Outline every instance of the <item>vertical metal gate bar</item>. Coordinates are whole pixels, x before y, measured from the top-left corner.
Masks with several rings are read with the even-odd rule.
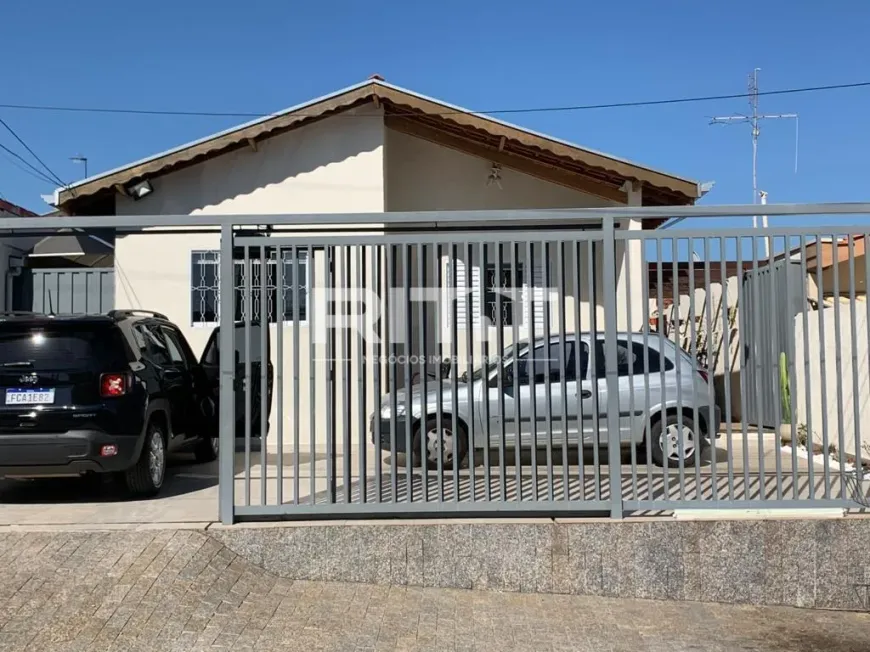
[[[678,358],[675,366],[676,380],[676,403],[677,425],[679,435],[677,439],[677,448],[678,488],[680,500],[685,500],[685,453],[683,407],[682,375],[681,370],[682,366],[679,362],[679,352],[682,348],[681,343],[681,308],[680,304],[681,298],[679,286],[679,248],[680,240],[676,238],[671,238],[673,275],[672,290],[673,295],[672,312],[674,324],[673,333],[673,342]],[[667,416],[663,414],[662,418],[663,430],[663,437],[666,441],[668,434]],[[665,464],[669,464],[667,451],[663,457]],[[697,363],[693,360],[693,365]]]
[[[615,292],[617,285],[616,273],[614,220],[605,216],[603,220],[603,275],[605,326],[605,370],[607,381],[608,399],[607,403],[608,421],[608,454],[610,481],[611,518],[619,519],[623,518],[623,508],[621,478],[621,468],[619,414],[620,414],[618,364],[616,353],[617,345],[617,314]],[[612,416],[616,415],[616,424],[612,424]]]
[[[641,258],[642,284],[643,347],[644,351],[643,358],[644,382],[644,406],[645,422],[643,439],[646,459],[647,499],[651,501],[654,499],[651,451],[653,445],[651,431],[650,371],[649,340],[650,322],[649,308],[650,304],[649,287],[649,265],[646,259],[645,249]],[[646,248],[647,241],[641,239],[642,244]],[[641,500],[639,493],[635,499]]]
[[[773,450],[775,457],[776,487],[776,499],[780,500],[783,496],[782,481],[783,483],[780,438],[780,431],[782,423],[782,402],[780,382],[780,363],[782,348],[778,343],[777,323],[772,319],[767,325],[770,335],[772,356],[768,362],[770,382],[767,387],[772,386],[772,394],[774,401],[773,410],[774,441]],[[776,237],[764,238],[769,243],[768,256],[768,270],[770,282],[770,301],[769,305],[771,318],[774,311],[773,307],[778,303],[776,299],[781,289],[778,285],[775,253]]]
[[[800,238],[801,305],[803,333],[804,381],[803,392],[805,396],[806,417],[807,421],[806,428],[806,443],[808,459],[808,481],[809,499],[814,501],[816,492],[815,484],[814,457],[814,436],[812,420],[813,416],[812,396],[813,392],[810,386],[811,372],[809,322],[809,305],[807,285],[810,279],[807,268],[807,253],[806,236],[802,234]],[[797,442],[793,442],[793,447],[796,448]]]
[[[316,377],[317,365],[315,333],[318,333],[316,323],[317,308],[313,299],[308,302],[311,308],[307,316],[309,323],[308,347],[309,367],[309,465],[310,499],[311,506],[316,503],[316,418]],[[308,245],[307,254],[307,278],[309,288],[313,290],[317,287],[316,280],[316,268],[314,258],[314,249]],[[324,327],[328,326],[328,316],[324,315]],[[298,308],[294,307],[295,313],[298,319]]]
[[[767,499],[766,481],[764,469],[764,405],[762,389],[763,385],[762,356],[759,351],[762,329],[760,306],[764,305],[761,290],[759,266],[759,257],[758,236],[751,236],[753,257],[752,296],[756,304],[753,308],[753,350],[755,350],[753,376],[758,425],[758,446],[759,468],[758,472],[759,490],[759,499],[763,500]]]
[[[733,439],[731,393],[732,373],[733,373],[731,353],[731,329],[730,314],[731,310],[728,299],[729,289],[729,278],[727,274],[726,255],[728,238],[720,238],[720,275],[722,291],[721,309],[722,313],[722,325],[723,331],[721,349],[724,359],[723,370],[724,410],[726,438],[728,485],[728,500],[734,500],[734,480]],[[741,270],[738,264],[737,283],[741,282]],[[710,444],[715,448],[716,442],[715,437]]]
[[[421,479],[422,501],[425,502],[429,501],[429,463],[426,446],[426,423],[428,419],[428,385],[427,381],[428,365],[427,341],[428,325],[427,321],[428,315],[427,305],[428,297],[417,296],[419,322],[418,332],[420,356],[419,354],[420,382],[421,387],[420,396],[421,405],[420,424],[420,439]],[[416,256],[417,260],[417,288],[426,288],[431,287],[426,278],[427,271],[426,260],[427,246],[423,244],[417,244]]]
[[[712,293],[710,261],[711,257],[710,238],[704,237],[704,262],[706,306],[707,356],[708,417],[707,433],[711,443],[711,479],[713,490],[712,499],[718,501],[719,497],[717,465],[716,435],[711,426],[715,410],[714,382],[716,370],[716,362],[715,353],[712,349],[714,337],[712,313]],[[696,491],[700,491],[701,480],[700,475],[700,459],[702,438],[699,434],[699,439],[696,445],[695,463]],[[724,277],[720,282],[721,291],[720,305],[726,304],[725,297],[727,289]],[[723,242],[720,238],[720,258],[724,258],[724,252],[721,248]],[[721,351],[723,338],[720,338],[719,346]]]
[[[547,473],[547,499],[552,501],[554,496],[553,457],[553,447],[552,443],[553,435],[552,396],[550,369],[552,369],[552,358],[550,354],[550,345],[551,335],[550,320],[551,316],[549,306],[550,270],[549,247],[545,240],[541,244],[542,250],[541,263],[543,274],[544,297],[542,302],[543,318],[543,328],[545,359],[547,364],[545,377],[544,390],[546,405],[545,413],[546,423],[545,434]],[[560,359],[564,359],[564,347],[561,348]]]
[[[530,399],[529,403],[530,413],[529,417],[531,438],[530,451],[531,456],[532,492],[532,500],[538,501],[538,470],[537,453],[538,443],[537,420],[537,394],[536,390],[537,352],[535,329],[535,302],[534,269],[535,265],[534,246],[531,241],[526,241],[526,262],[524,273],[528,299],[528,332],[529,352],[527,358],[527,374]],[[516,400],[521,399],[518,393]]]
[[[436,428],[439,433],[443,432],[443,389],[444,380],[443,376],[444,362],[443,339],[445,329],[443,321],[442,308],[443,299],[450,296],[449,288],[445,288],[442,270],[443,263],[441,245],[435,242],[434,246],[433,267],[435,279],[435,284],[438,289],[439,295],[436,301],[435,310],[435,321],[437,329],[438,359],[438,377],[436,383]],[[437,450],[437,467],[438,501],[444,503],[444,488],[443,447],[439,446]],[[455,276],[455,269],[451,268],[450,273]]]
[[[634,353],[632,304],[631,261],[630,249],[632,240],[625,240],[624,255],[626,286],[626,303],[625,307],[628,356],[629,410],[629,427],[628,431],[630,452],[631,475],[630,479],[631,493],[631,500],[639,500],[638,492],[637,445],[634,434],[636,408],[634,387],[635,383],[634,369],[636,362]]]
[[[299,455],[300,441],[300,399],[301,391],[300,368],[300,333],[301,315],[299,303],[300,267],[300,255],[299,248],[294,245],[291,249],[291,281],[293,285],[292,293],[291,320],[293,331],[293,409],[294,414],[293,433],[293,469],[294,503],[299,505],[300,481],[300,459]],[[279,313],[283,322],[285,317],[286,309],[282,290],[281,295],[282,307]],[[279,454],[279,478],[283,472],[283,448]],[[306,270],[310,270],[311,260],[306,259]],[[280,389],[278,393],[279,401],[283,402],[283,396]],[[315,363],[313,359],[309,359],[309,365],[313,367]],[[277,355],[279,360],[283,359],[283,351]],[[309,321],[312,317],[306,313],[306,317]],[[314,416],[311,412],[309,419]],[[306,280],[310,273],[306,273]],[[306,286],[310,288],[310,282]]]
[[[583,403],[583,382],[589,377],[589,354],[586,359],[587,369],[582,368],[582,355],[584,343],[582,336],[582,317],[581,312],[582,294],[580,252],[582,246],[590,247],[589,240],[584,243],[578,240],[572,243],[572,285],[574,293],[575,366],[576,384],[576,392],[574,396],[577,406],[577,447],[580,500],[586,500],[585,475],[585,419]]]
[[[699,366],[698,353],[698,334],[699,328],[697,322],[696,305],[695,268],[694,263],[695,243],[693,238],[688,238],[688,278],[689,288],[688,292],[689,302],[689,351],[691,355],[693,367]],[[695,467],[696,473],[695,496],[698,500],[702,499],[699,469],[699,462],[702,438],[698,408],[698,405],[693,405],[692,421],[696,432],[696,442]],[[712,296],[709,278],[706,278],[704,290],[704,307],[709,306]],[[712,334],[708,323],[705,340],[706,344],[706,357],[708,367],[710,360],[710,342]],[[708,238],[702,238],[705,262],[709,261],[709,251],[707,247]],[[716,482],[712,481],[713,499],[717,499]],[[715,463],[712,467],[713,473],[713,478],[715,478]],[[710,447],[715,451],[715,446]]]
[[[265,246],[260,246],[260,326],[261,330],[260,349],[260,409],[259,413],[260,437],[260,465],[261,469],[260,488],[260,505],[266,505],[268,501],[267,489],[268,485],[267,460],[266,454],[268,437],[268,381],[269,351],[267,347],[270,334],[270,320],[269,307],[270,302],[268,277],[269,263]]]
[[[661,359],[665,351],[665,325],[667,321],[664,304],[663,243],[663,238],[659,236],[656,240],[657,281],[657,300],[659,320],[657,329],[658,333],[659,368],[661,395],[661,405],[667,405],[667,393],[665,375],[665,365]],[[660,437],[659,441],[653,441],[650,445],[660,447],[663,461],[667,456],[665,446],[666,422],[666,412],[659,414],[661,426]],[[664,463],[662,467],[662,500],[670,500],[671,491],[668,464]]]
[[[349,245],[340,248],[342,262],[341,299],[342,326],[340,330],[341,336],[342,384],[341,397],[343,438],[343,494],[345,503],[350,503],[352,499],[352,468],[353,464],[352,435],[352,382],[351,378],[352,370],[352,350],[351,329],[352,301],[351,288],[352,284],[351,275],[351,254]]]
[[[245,471],[244,482],[245,506],[250,506],[251,498],[251,431],[252,427],[251,420],[252,411],[251,406],[252,399],[251,395],[253,390],[251,374],[251,330],[252,308],[252,269],[249,255],[250,251],[249,246],[244,246],[244,266],[243,299],[244,303],[245,375],[244,383],[245,393]]]
[[[480,312],[479,318],[480,324],[481,352],[481,371],[482,427],[481,437],[484,441],[483,456],[485,491],[483,500],[492,501],[492,487],[490,457],[490,421],[489,398],[489,370],[490,366],[489,353],[489,327],[487,297],[487,277],[488,261],[486,243],[481,242],[479,246],[480,269],[479,280]],[[470,444],[470,455],[476,449]],[[473,409],[470,418],[474,419]],[[469,392],[473,386],[470,381]],[[496,268],[495,274],[499,273]]]
[[[849,283],[851,359],[852,383],[853,433],[855,452],[855,464],[856,472],[861,466],[860,433],[860,411],[858,365],[858,344],[857,321],[855,258],[854,234],[847,234],[847,243]],[[843,452],[843,463],[847,458],[847,451]],[[861,488],[860,482],[857,486]]]
[[[506,433],[506,420],[504,386],[504,334],[503,299],[501,283],[503,263],[503,251],[501,241],[495,245],[495,269],[493,283],[496,287],[495,299],[496,303],[495,327],[496,331],[496,358],[498,362],[496,379],[498,396],[498,415],[500,426],[500,436],[498,449],[500,481],[500,499],[506,502],[508,498],[507,485],[507,472],[505,456],[507,452]]]
[[[796,389],[795,359],[796,355],[796,343],[794,339],[795,322],[793,313],[794,307],[790,278],[792,267],[792,248],[790,238],[785,236],[783,261],[785,276],[784,280],[787,311],[786,341],[783,346],[787,350],[788,402],[791,450],[791,477],[793,497],[799,499],[799,480],[796,433],[795,395]],[[805,276],[802,282],[806,282]]]
[[[844,413],[842,347],[842,331],[840,285],[839,280],[839,234],[832,232],[833,270],[834,312],[836,387],[837,431],[838,435],[837,456],[841,489],[841,497],[846,497],[848,492],[845,475],[845,466],[846,462],[845,451]]]
[[[235,295],[233,249],[233,227],[229,223],[221,227],[219,270],[219,299],[218,303],[219,323],[219,337],[218,350],[225,352],[219,358],[219,509],[221,522],[226,525],[230,525],[234,522],[235,510],[235,399],[237,385],[234,355],[235,343],[234,305]]]
[[[374,406],[374,412],[372,418],[372,434],[375,449],[373,457],[375,478],[375,502],[380,503],[383,495],[382,476],[383,456],[381,418],[382,373],[383,365],[381,349],[385,313],[367,310],[366,314],[370,316],[373,339],[372,345],[373,351],[373,357],[372,361],[374,388],[373,394]],[[372,246],[374,295],[379,305],[383,306],[382,245]]]
[[[861,236],[864,249],[863,258],[862,258],[865,269],[864,281],[865,283],[865,328],[864,333],[870,337],[870,265],[868,265],[866,259],[868,251],[868,241],[870,241],[870,234],[864,232]],[[856,462],[856,479],[858,488],[863,491],[863,459],[859,456]],[[863,452],[860,434],[860,430],[856,428],[856,448],[859,452]],[[868,342],[867,351],[867,364],[868,374],[870,374],[870,342]]]
[[[390,452],[391,502],[398,502],[397,455],[397,382],[396,364],[397,354],[393,331],[397,325],[394,316],[394,298],[395,279],[394,244],[388,244],[386,248],[386,289],[384,302],[386,319],[385,328],[385,348],[388,352],[387,370],[390,402],[389,412]]]
[[[465,287],[463,288],[465,295],[466,319],[465,324],[466,338],[465,372],[466,376],[465,390],[466,394],[466,401],[470,408],[467,429],[468,444],[466,456],[469,473],[469,493],[471,502],[476,502],[475,456],[474,441],[474,404],[472,390],[473,381],[472,377],[474,357],[474,325],[475,317],[482,318],[474,314],[473,305],[473,275],[473,252],[471,243],[467,243],[464,251],[466,262]],[[478,277],[485,272],[479,267]],[[458,404],[453,409],[458,410]],[[459,435],[455,432],[454,437]]]
[[[737,240],[737,262],[738,270],[737,295],[738,293],[737,308],[739,312],[740,333],[739,337],[740,351],[739,385],[740,391],[742,448],[743,452],[743,499],[747,500],[751,498],[749,491],[750,485],[749,458],[748,446],[749,442],[748,419],[748,393],[746,368],[748,363],[746,352],[751,344],[748,340],[751,332],[749,322],[750,318],[744,286],[747,276],[744,270],[743,253],[744,239],[741,235]]]
[[[366,439],[367,409],[368,405],[367,380],[368,366],[366,340],[365,335],[366,331],[365,316],[367,312],[368,299],[367,292],[368,287],[367,278],[368,274],[367,259],[368,247],[364,246],[354,247],[355,273],[355,301],[353,305],[353,312],[357,315],[356,326],[357,331],[356,344],[357,402],[357,423],[359,503],[368,503],[367,444]]]
[[[336,479],[337,471],[336,467],[335,436],[336,407],[335,400],[335,385],[337,381],[337,369],[335,351],[335,341],[337,324],[336,289],[336,282],[337,276],[335,247],[329,246],[325,247],[326,258],[326,299],[327,315],[331,317],[326,329],[326,354],[327,368],[325,393],[327,406],[326,411],[326,461],[327,503],[333,506],[336,502]]]
[[[821,379],[822,456],[824,476],[824,496],[826,500],[831,498],[831,492],[829,433],[827,413],[827,368],[825,320],[824,314],[825,310],[823,266],[821,261],[823,240],[820,232],[815,239],[818,306],[820,353],[819,360]]]
[[[511,250],[510,277],[513,295],[511,306],[512,340],[512,377],[513,392],[512,399],[513,403],[514,445],[514,457],[516,492],[516,498],[518,502],[522,502],[523,496],[521,456],[522,412],[520,406],[520,400],[518,380],[518,357],[520,353],[519,331],[517,321],[516,307],[517,289],[517,262],[520,250],[519,245],[516,241],[511,241]],[[529,363],[527,358],[527,368]]]
[[[601,380],[598,375],[598,363],[599,341],[597,311],[597,303],[599,295],[595,270],[596,247],[594,243],[590,243],[587,250],[589,254],[587,258],[587,280],[589,287],[589,310],[591,335],[590,340],[590,360],[589,367],[591,371],[590,376],[593,380],[591,389],[593,409],[593,465],[595,488],[595,500],[600,501],[602,493],[601,488],[600,447],[601,433],[599,391]],[[614,286],[603,285],[602,290],[604,295],[613,290]],[[605,319],[605,328],[607,323]]]
[[[451,241],[449,247],[451,258],[451,269],[453,270],[451,302],[452,309],[451,334],[451,431],[454,435],[452,439],[452,478],[453,498],[454,502],[460,501],[458,440],[457,434],[458,430],[457,414],[458,398],[458,326],[457,322],[459,309],[458,298],[459,287],[458,278],[457,245]],[[466,277],[471,273],[468,262],[464,268]],[[468,328],[468,322],[472,315],[466,314],[465,327]]]
[[[569,501],[568,458],[568,448],[567,443],[569,435],[567,412],[567,407],[569,400],[567,385],[568,364],[571,359],[567,356],[566,339],[567,321],[566,317],[567,301],[567,294],[564,257],[565,243],[560,241],[557,245],[558,291],[559,301],[559,343],[561,352],[560,377],[562,433],[561,444],[562,468],[562,496],[565,501]],[[574,327],[574,340],[573,347],[575,359],[579,354],[579,323]],[[577,395],[572,399],[579,402],[579,388],[580,378],[575,375],[574,380]]]
[[[277,431],[277,455],[276,460],[277,470],[276,505],[283,505],[283,441],[284,431],[283,390],[284,384],[283,363],[284,355],[283,341],[285,317],[284,297],[285,287],[284,277],[285,267],[284,249],[279,245],[275,250],[275,287],[276,297],[275,315],[276,331],[276,367],[275,384]],[[299,475],[294,472],[294,504],[298,504],[298,491],[296,487],[296,479]],[[294,377],[293,392],[298,395],[298,372]],[[294,410],[293,417],[294,423],[298,423],[298,410]],[[297,455],[298,444],[294,443],[294,461]],[[291,271],[291,283],[296,274]],[[291,254],[295,253],[295,247],[291,247]],[[298,358],[294,348],[294,360]],[[294,331],[297,330],[294,322]]]
[[[413,490],[414,482],[413,471],[414,453],[412,427],[413,418],[412,389],[412,370],[411,357],[413,339],[412,338],[412,308],[410,295],[412,280],[412,265],[411,261],[412,245],[408,244],[402,247],[402,263],[403,275],[402,290],[403,304],[401,313],[404,319],[404,331],[403,344],[405,376],[404,380],[405,400],[405,448],[406,474],[405,478],[406,500],[409,503],[413,502]],[[425,458],[421,462],[421,472],[425,472]]]

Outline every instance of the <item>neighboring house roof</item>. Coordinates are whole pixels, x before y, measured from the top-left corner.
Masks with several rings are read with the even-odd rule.
[[[20,217],[37,217],[37,214],[33,212],[5,200],[0,199],[0,215],[10,215]]]
[[[626,201],[622,187],[627,179],[643,183],[645,205],[683,205],[692,203],[704,194],[698,182],[576,145],[427,97],[376,78],[366,81],[325,96],[89,178],[55,191],[55,206],[73,212],[89,198],[123,189],[125,185],[183,168],[241,147],[256,147],[257,142],[309,123],[371,103],[383,107],[386,127],[488,159],[508,167],[615,201]]]
[[[742,269],[737,261],[728,260],[724,261],[724,273],[722,260],[710,260],[708,269],[704,261],[695,261],[691,264],[687,261],[678,261],[676,272],[672,261],[666,261],[661,263],[661,277],[659,275],[659,262],[651,261],[647,263],[648,297],[653,301],[657,300],[659,283],[659,278],[661,278],[662,293],[662,297],[666,304],[673,300],[674,292],[674,277],[678,278],[678,285],[677,290],[680,295],[688,294],[692,287],[697,290],[703,290],[706,286],[708,271],[710,284],[719,284],[725,279],[739,276],[753,269],[753,261],[742,261]]]
[[[820,264],[823,270],[833,267],[835,261],[834,250],[834,239],[830,237],[822,237],[822,238],[807,242],[804,248],[800,246],[792,248],[788,255],[792,258],[800,258],[803,248],[806,252],[806,267],[808,271],[817,269]],[[837,254],[836,259],[837,264],[848,263],[851,254],[856,259],[865,255],[865,236],[862,234],[851,237],[852,243],[850,250],[849,239],[844,237],[837,238],[836,243]],[[785,257],[785,252],[776,256],[776,260],[780,260]]]

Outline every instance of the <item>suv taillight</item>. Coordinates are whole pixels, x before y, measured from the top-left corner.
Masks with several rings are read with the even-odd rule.
[[[100,375],[100,393],[102,398],[110,398],[124,396],[130,388],[129,375],[121,373],[109,373]]]

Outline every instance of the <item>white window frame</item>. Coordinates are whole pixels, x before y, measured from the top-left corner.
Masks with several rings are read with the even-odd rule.
[[[446,291],[454,287],[459,287],[460,295],[456,313],[456,329],[464,329],[469,327],[465,294],[460,291],[466,287],[466,263],[463,259],[448,260],[447,266],[448,274],[443,296],[447,297]],[[481,273],[481,264],[471,264],[471,307],[473,314],[470,324],[470,328],[479,328],[485,293],[481,287],[486,275]],[[517,322],[516,327],[521,330],[528,330],[530,322],[530,287],[525,281],[526,262],[521,260],[516,263],[516,270],[522,273],[522,298],[514,303],[513,317]],[[535,332],[543,332],[545,312],[543,306],[544,290],[542,286],[544,261],[535,261],[531,281],[535,304]],[[510,273],[514,266],[509,262],[502,261],[499,274],[506,270]],[[489,323],[489,328],[513,329],[513,325]],[[449,329],[451,315],[449,307],[445,309],[444,323]],[[495,265],[488,261],[488,266]]]
[[[191,278],[189,283],[190,299],[190,308],[189,315],[191,326],[195,328],[213,328],[220,325],[219,318],[221,308],[220,303],[220,250],[200,250],[191,250],[190,258],[191,262]],[[310,283],[311,275],[310,261],[306,250],[297,250],[296,255],[299,267],[304,269],[305,288],[304,293],[304,319],[297,321],[285,319],[281,322],[284,326],[291,326],[297,323],[301,326],[308,326],[310,317],[311,303],[311,290]],[[215,301],[215,307],[216,321],[197,321],[193,320],[194,306],[193,293],[198,290],[204,292],[216,292]],[[197,285],[193,276],[193,267],[198,256],[208,256],[209,260],[205,262],[199,262],[200,265],[207,264],[215,266],[215,284],[214,288]],[[292,263],[291,257],[284,251],[284,262]],[[251,265],[259,264],[259,258],[250,258]],[[234,296],[239,292],[239,288],[235,287],[235,275],[233,281]],[[244,261],[236,259],[234,265],[244,266]],[[278,264],[274,259],[270,259],[267,264]],[[285,278],[283,283],[287,284],[291,279]],[[278,320],[269,324],[277,324]],[[287,290],[292,293],[292,287]]]

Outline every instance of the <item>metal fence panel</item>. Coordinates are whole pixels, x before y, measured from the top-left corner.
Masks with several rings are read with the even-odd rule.
[[[114,268],[60,268],[30,269],[24,268],[15,285],[16,295],[13,300],[16,309],[48,314],[99,314],[107,312],[114,307],[115,277]]]
[[[749,229],[743,227],[642,229],[644,219],[667,217],[752,216],[755,206],[351,215],[64,217],[65,226],[137,229],[185,225],[221,227],[220,276],[221,420],[220,519],[451,515],[645,513],[694,508],[860,507],[867,502],[863,467],[870,453],[860,426],[870,417],[868,268],[863,261],[867,224],[844,218],[838,226]],[[767,206],[768,215],[870,213],[870,204]],[[2,218],[0,229],[27,230],[34,222]],[[236,429],[245,434],[244,452],[234,455]],[[305,230],[311,224],[331,224],[336,232]]]

